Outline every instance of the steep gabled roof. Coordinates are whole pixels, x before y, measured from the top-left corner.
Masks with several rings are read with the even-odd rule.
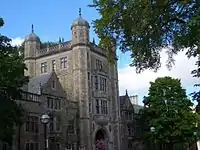
[[[120,97],[120,105],[122,105],[126,104],[126,101],[128,97],[125,95],[121,96]]]
[[[50,78],[52,74],[53,73],[48,73],[50,74],[43,74],[39,76],[32,77],[29,81],[27,85],[23,86],[22,89],[28,92],[32,93],[39,94],[40,90],[42,87],[43,86],[47,83]]]

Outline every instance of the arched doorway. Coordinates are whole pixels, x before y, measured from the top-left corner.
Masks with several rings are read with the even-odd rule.
[[[108,150],[108,137],[103,129],[101,129],[96,132],[95,141],[95,150]]]

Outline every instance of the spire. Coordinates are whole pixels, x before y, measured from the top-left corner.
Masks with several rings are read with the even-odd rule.
[[[61,43],[61,37],[59,37],[59,43]]]
[[[95,38],[93,38],[93,44],[95,44]]]
[[[79,17],[81,17],[81,8],[79,8]]]
[[[126,88],[126,96],[128,96],[128,92]]]
[[[31,32],[34,33],[34,25],[32,24],[31,28]]]

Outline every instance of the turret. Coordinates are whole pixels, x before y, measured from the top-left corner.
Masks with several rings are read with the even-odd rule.
[[[72,33],[72,44],[74,44],[72,45],[81,43],[85,44],[89,43],[89,31],[90,27],[88,22],[82,18],[81,11],[80,7],[79,9],[79,17],[75,20],[73,22],[71,27]]]
[[[80,122],[79,120],[80,128],[80,149],[84,148],[89,150],[89,146],[91,141],[88,136],[90,133],[89,128],[88,130],[89,124],[89,95],[88,76],[88,72],[89,72],[87,60],[88,60],[87,53],[89,56],[90,49],[88,45],[89,41],[89,23],[81,17],[81,9],[79,9],[79,16],[73,23],[71,27],[72,33],[72,53],[73,59],[72,57],[73,63],[73,77],[74,87],[73,85],[74,93],[74,100],[78,102],[79,102],[79,112]]]
[[[29,69],[24,73],[29,76],[31,76],[29,77],[35,76],[35,72],[36,72],[35,68],[36,62],[35,63],[36,52],[39,48],[40,50],[40,40],[38,36],[34,33],[34,29],[32,24],[32,29],[30,34],[25,38],[24,45],[24,56],[26,67]]]
[[[38,36],[34,33],[34,29],[32,24],[32,29],[30,34],[26,37],[24,42],[25,46],[24,48],[25,52],[24,50],[25,59],[29,59],[29,58],[37,56],[36,55],[36,50],[40,48],[40,40]]]

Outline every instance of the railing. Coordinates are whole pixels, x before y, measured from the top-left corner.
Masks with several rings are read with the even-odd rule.
[[[39,97],[39,95],[35,94],[22,91],[21,91],[20,95],[21,93],[21,100],[29,101],[34,102],[40,102]]]
[[[40,56],[48,54],[52,52],[57,51],[63,48],[70,48],[71,46],[71,41],[67,41],[62,43],[61,43],[54,46],[49,47],[41,49],[38,50],[36,56]]]

